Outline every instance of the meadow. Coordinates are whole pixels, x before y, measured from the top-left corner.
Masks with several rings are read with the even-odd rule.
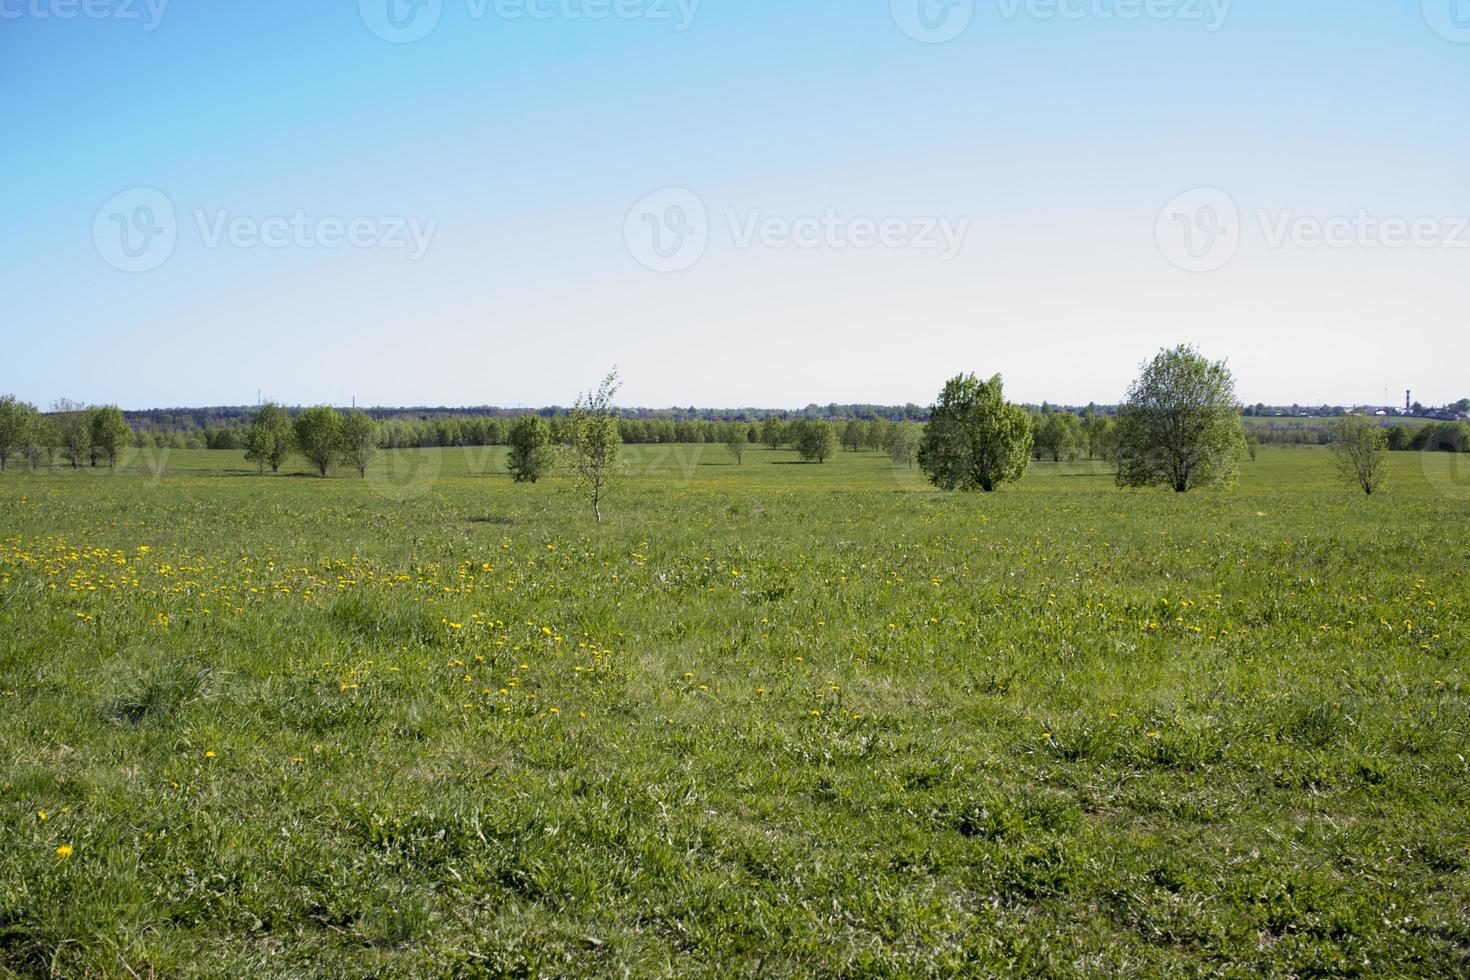
[[[258,475],[234,452],[135,455],[117,472],[4,473],[0,487],[0,974],[71,976],[421,976],[1464,975],[1470,972],[1470,698],[1465,673],[1470,492],[1463,456],[1394,452],[1388,491],[1371,499],[1340,484],[1323,449],[1263,449],[1229,492],[1120,492],[1096,464],[1035,464],[1022,482],[994,495],[941,495],[879,454],[843,452],[825,465],[796,464],[794,453],[753,448],[738,467],[720,446],[627,447],[630,468],[600,524],[555,482],[513,486],[497,449],[401,451],[382,458],[369,479]]]

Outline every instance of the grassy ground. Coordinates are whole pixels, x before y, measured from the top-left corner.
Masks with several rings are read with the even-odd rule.
[[[69,975],[777,975],[1104,974],[1449,975],[1470,973],[1470,700],[1465,681],[1470,494],[1458,457],[1395,454],[1391,491],[1370,500],[1341,488],[1321,450],[1265,450],[1229,494],[1120,493],[1092,466],[1036,465],[1023,483],[994,496],[938,496],[876,454],[848,454],[820,467],[758,449],[736,468],[719,447],[630,448],[632,470],[600,528],[555,485],[511,486],[496,450],[395,454],[367,480],[252,476],[234,453],[135,458],[120,473],[5,474],[0,489],[0,972]]]

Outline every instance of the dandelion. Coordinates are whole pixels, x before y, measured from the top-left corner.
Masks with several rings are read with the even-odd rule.
[[[67,843],[59,846],[54,850],[57,857],[63,860],[69,859],[73,855],[74,851],[73,847]]]
[[[37,811],[36,816],[39,822],[43,822],[47,820],[49,815],[44,811]]]
[[[216,754],[213,750],[209,750],[204,753],[204,757],[207,759],[211,759],[216,758]]]

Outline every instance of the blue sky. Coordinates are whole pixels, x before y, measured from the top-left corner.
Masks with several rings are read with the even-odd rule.
[[[169,0],[0,0],[0,202],[12,233],[0,238],[0,389],[44,405],[59,397],[135,407],[253,402],[257,392],[291,403],[564,404],[618,363],[627,404],[800,406],[812,401],[927,402],[954,372],[1004,373],[1013,398],[1116,402],[1143,358],[1182,340],[1233,364],[1246,402],[1398,401],[1406,387],[1427,403],[1469,397],[1470,217],[1470,4],[1463,0],[1029,0],[738,0],[380,0],[230,4]]]

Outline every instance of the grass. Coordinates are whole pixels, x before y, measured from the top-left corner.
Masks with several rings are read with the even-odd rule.
[[[556,485],[512,486],[493,449],[394,454],[367,480],[253,476],[235,454],[199,452],[132,460],[117,473],[5,474],[0,487],[0,968],[20,975],[923,975],[1096,974],[1463,975],[1470,971],[1470,815],[1467,762],[1465,482],[1458,457],[1394,453],[1390,492],[1370,500],[1342,488],[1322,450],[1264,450],[1231,493],[1122,493],[1090,465],[1035,464],[1023,483],[993,496],[940,496],[874,453],[845,454],[825,465],[788,465],[793,454],[756,449],[736,468],[720,447],[630,447],[631,470],[600,528]]]

